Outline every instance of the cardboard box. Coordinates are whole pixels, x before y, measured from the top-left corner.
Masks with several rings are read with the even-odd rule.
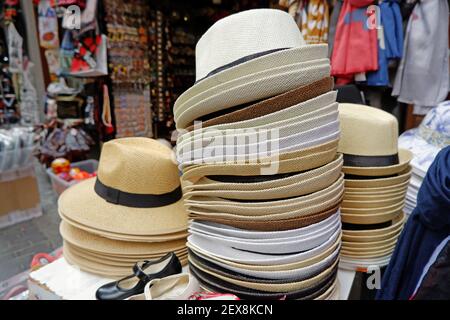
[[[0,217],[16,212],[26,211],[35,208],[39,207],[40,201],[38,184],[33,168],[25,168],[23,169],[18,169],[13,172],[3,173],[0,179]]]

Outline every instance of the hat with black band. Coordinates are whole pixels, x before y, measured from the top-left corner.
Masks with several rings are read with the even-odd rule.
[[[61,214],[69,220],[81,225],[91,227],[92,231],[99,230],[102,234],[107,233],[141,236],[160,235],[176,233],[187,229],[187,213],[183,204],[179,175],[176,164],[173,160],[172,150],[153,139],[145,138],[126,138],[113,140],[104,144],[99,163],[97,178],[89,179],[74,186],[62,194],[58,203]]]

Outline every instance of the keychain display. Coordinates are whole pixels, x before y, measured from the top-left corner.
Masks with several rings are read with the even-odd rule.
[[[150,70],[148,41],[149,37],[147,28],[149,12],[149,4],[143,0],[134,0],[125,2],[116,0],[104,0],[105,18],[108,33],[109,55],[109,67],[112,84],[112,91],[116,128],[116,137],[143,136],[152,137],[152,119],[150,93]],[[106,123],[111,124],[108,119],[105,124],[106,128],[110,127]],[[106,109],[110,109],[108,104]]]

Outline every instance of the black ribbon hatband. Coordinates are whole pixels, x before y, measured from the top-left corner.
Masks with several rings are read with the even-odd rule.
[[[344,166],[353,167],[381,167],[395,165],[399,164],[399,158],[398,154],[391,155],[375,156],[363,156],[359,155],[343,154],[344,162]]]
[[[152,194],[140,194],[124,192],[120,190],[104,185],[97,177],[94,188],[95,192],[102,198],[108,202],[114,204],[137,208],[150,208],[161,207],[169,205],[174,203],[178,201],[182,198],[182,192],[181,185],[174,190],[168,193],[156,195]]]

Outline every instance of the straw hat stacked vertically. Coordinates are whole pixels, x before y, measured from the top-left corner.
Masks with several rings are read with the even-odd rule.
[[[403,211],[406,193],[411,175],[411,169],[409,165],[412,155],[408,150],[398,149],[398,123],[396,118],[389,113],[369,106],[350,104],[339,104],[339,115],[341,126],[341,138],[338,150],[344,155],[345,191],[341,209],[343,228],[341,259],[341,267],[348,269],[358,270],[373,265],[383,266],[387,265],[403,226],[405,218]]]
[[[336,277],[341,238],[341,225],[339,208],[343,195],[344,184],[342,171],[343,158],[337,151],[339,136],[338,108],[327,56],[327,45],[306,45],[293,18],[283,10],[259,9],[234,14],[215,23],[200,39],[196,48],[197,82],[176,100],[174,111],[177,128],[181,130],[177,143],[177,154],[181,167],[185,202],[192,221],[188,242],[190,270],[208,291],[233,293],[242,298],[336,299],[338,285]]]
[[[132,273],[132,266],[139,261],[159,258],[170,252],[175,252],[183,264],[187,263],[186,239],[187,235],[187,214],[183,202],[179,174],[172,150],[156,141],[148,138],[123,138],[104,143],[100,159],[97,177],[82,182],[66,190],[59,199],[58,204],[59,213],[62,219],[60,232],[64,240],[63,254],[66,260],[85,271],[113,278],[123,277]]]

